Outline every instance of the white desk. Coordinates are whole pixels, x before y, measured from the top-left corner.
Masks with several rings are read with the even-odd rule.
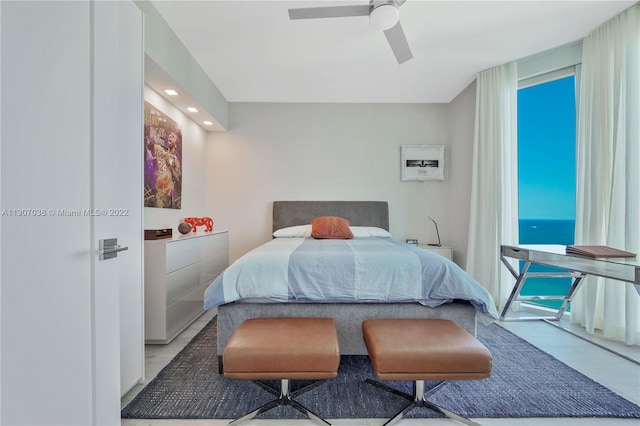
[[[590,343],[639,365],[638,361],[565,328],[560,326],[558,322],[566,310],[585,276],[593,275],[634,284],[636,289],[640,295],[640,264],[637,257],[629,258],[597,258],[585,257],[566,253],[566,245],[525,245],[517,246],[501,245],[500,259],[516,279],[513,289],[500,315],[500,320],[507,321],[541,320]],[[519,296],[527,277],[554,278],[559,276],[572,277],[573,281],[565,296]],[[526,301],[530,300],[563,300],[562,304],[555,316],[548,317],[542,316],[529,317],[507,318],[507,314],[514,301]],[[528,270],[531,264],[540,264],[558,268],[568,271],[565,273],[529,273]],[[521,260],[525,262],[521,272],[517,272],[508,261],[507,258]]]
[[[500,316],[500,320],[531,320],[536,319],[559,320],[567,309],[576,291],[586,275],[593,275],[635,284],[640,293],[640,264],[637,257],[631,258],[597,258],[585,257],[566,253],[566,245],[525,245],[517,246],[501,245],[500,259],[514,277],[516,281],[509,298]],[[528,277],[553,278],[561,276],[572,277],[573,281],[566,295],[562,296],[519,296],[525,281]],[[551,317],[529,317],[512,319],[505,317],[514,301],[530,301],[533,300],[563,300],[562,304],[556,315]],[[531,264],[538,264],[550,266],[566,270],[566,273],[529,273],[528,270]],[[506,258],[511,258],[525,261],[522,271],[518,273],[511,265]]]

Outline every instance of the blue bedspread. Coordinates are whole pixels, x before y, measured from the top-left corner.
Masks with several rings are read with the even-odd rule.
[[[229,266],[205,291],[204,309],[243,299],[250,299],[255,301],[345,303],[417,302],[430,307],[435,307],[454,300],[468,300],[478,312],[494,319],[498,316],[493,300],[486,289],[453,262],[437,254],[386,238],[360,238],[345,240],[318,240],[311,238],[277,238],[249,252]]]

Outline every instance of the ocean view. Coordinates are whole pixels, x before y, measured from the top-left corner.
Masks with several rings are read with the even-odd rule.
[[[568,245],[574,242],[576,195],[576,118],[575,76],[571,74],[564,77],[526,86],[518,90],[518,200],[520,244],[557,244]],[[526,280],[521,295],[564,295],[571,284],[571,278],[532,278]],[[558,271],[551,268],[534,264],[529,270],[533,272],[545,272]],[[535,303],[554,307],[559,306],[562,302],[550,301],[536,301]],[[540,168],[544,164],[544,173]]]
[[[519,236],[520,244],[556,244],[569,245],[574,243],[574,232],[575,220],[571,219],[519,219]],[[571,284],[571,278],[530,278],[525,281],[523,289],[520,293],[524,296],[535,295],[565,295]],[[544,266],[545,265],[531,265],[529,272],[548,272],[559,271],[558,269]],[[536,301],[535,303],[551,307],[557,308],[561,305],[561,301]],[[521,269],[525,262],[520,262]]]

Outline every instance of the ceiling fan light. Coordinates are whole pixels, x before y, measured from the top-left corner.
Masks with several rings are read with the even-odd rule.
[[[399,19],[399,11],[397,7],[393,4],[383,4],[378,6],[371,11],[369,17],[371,27],[375,30],[380,31],[385,31],[395,26]]]

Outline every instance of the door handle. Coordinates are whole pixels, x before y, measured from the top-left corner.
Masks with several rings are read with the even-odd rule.
[[[118,252],[129,250],[127,246],[121,246],[117,244],[117,238],[110,238],[108,239],[103,239],[99,240],[99,260],[106,260],[117,257]]]

